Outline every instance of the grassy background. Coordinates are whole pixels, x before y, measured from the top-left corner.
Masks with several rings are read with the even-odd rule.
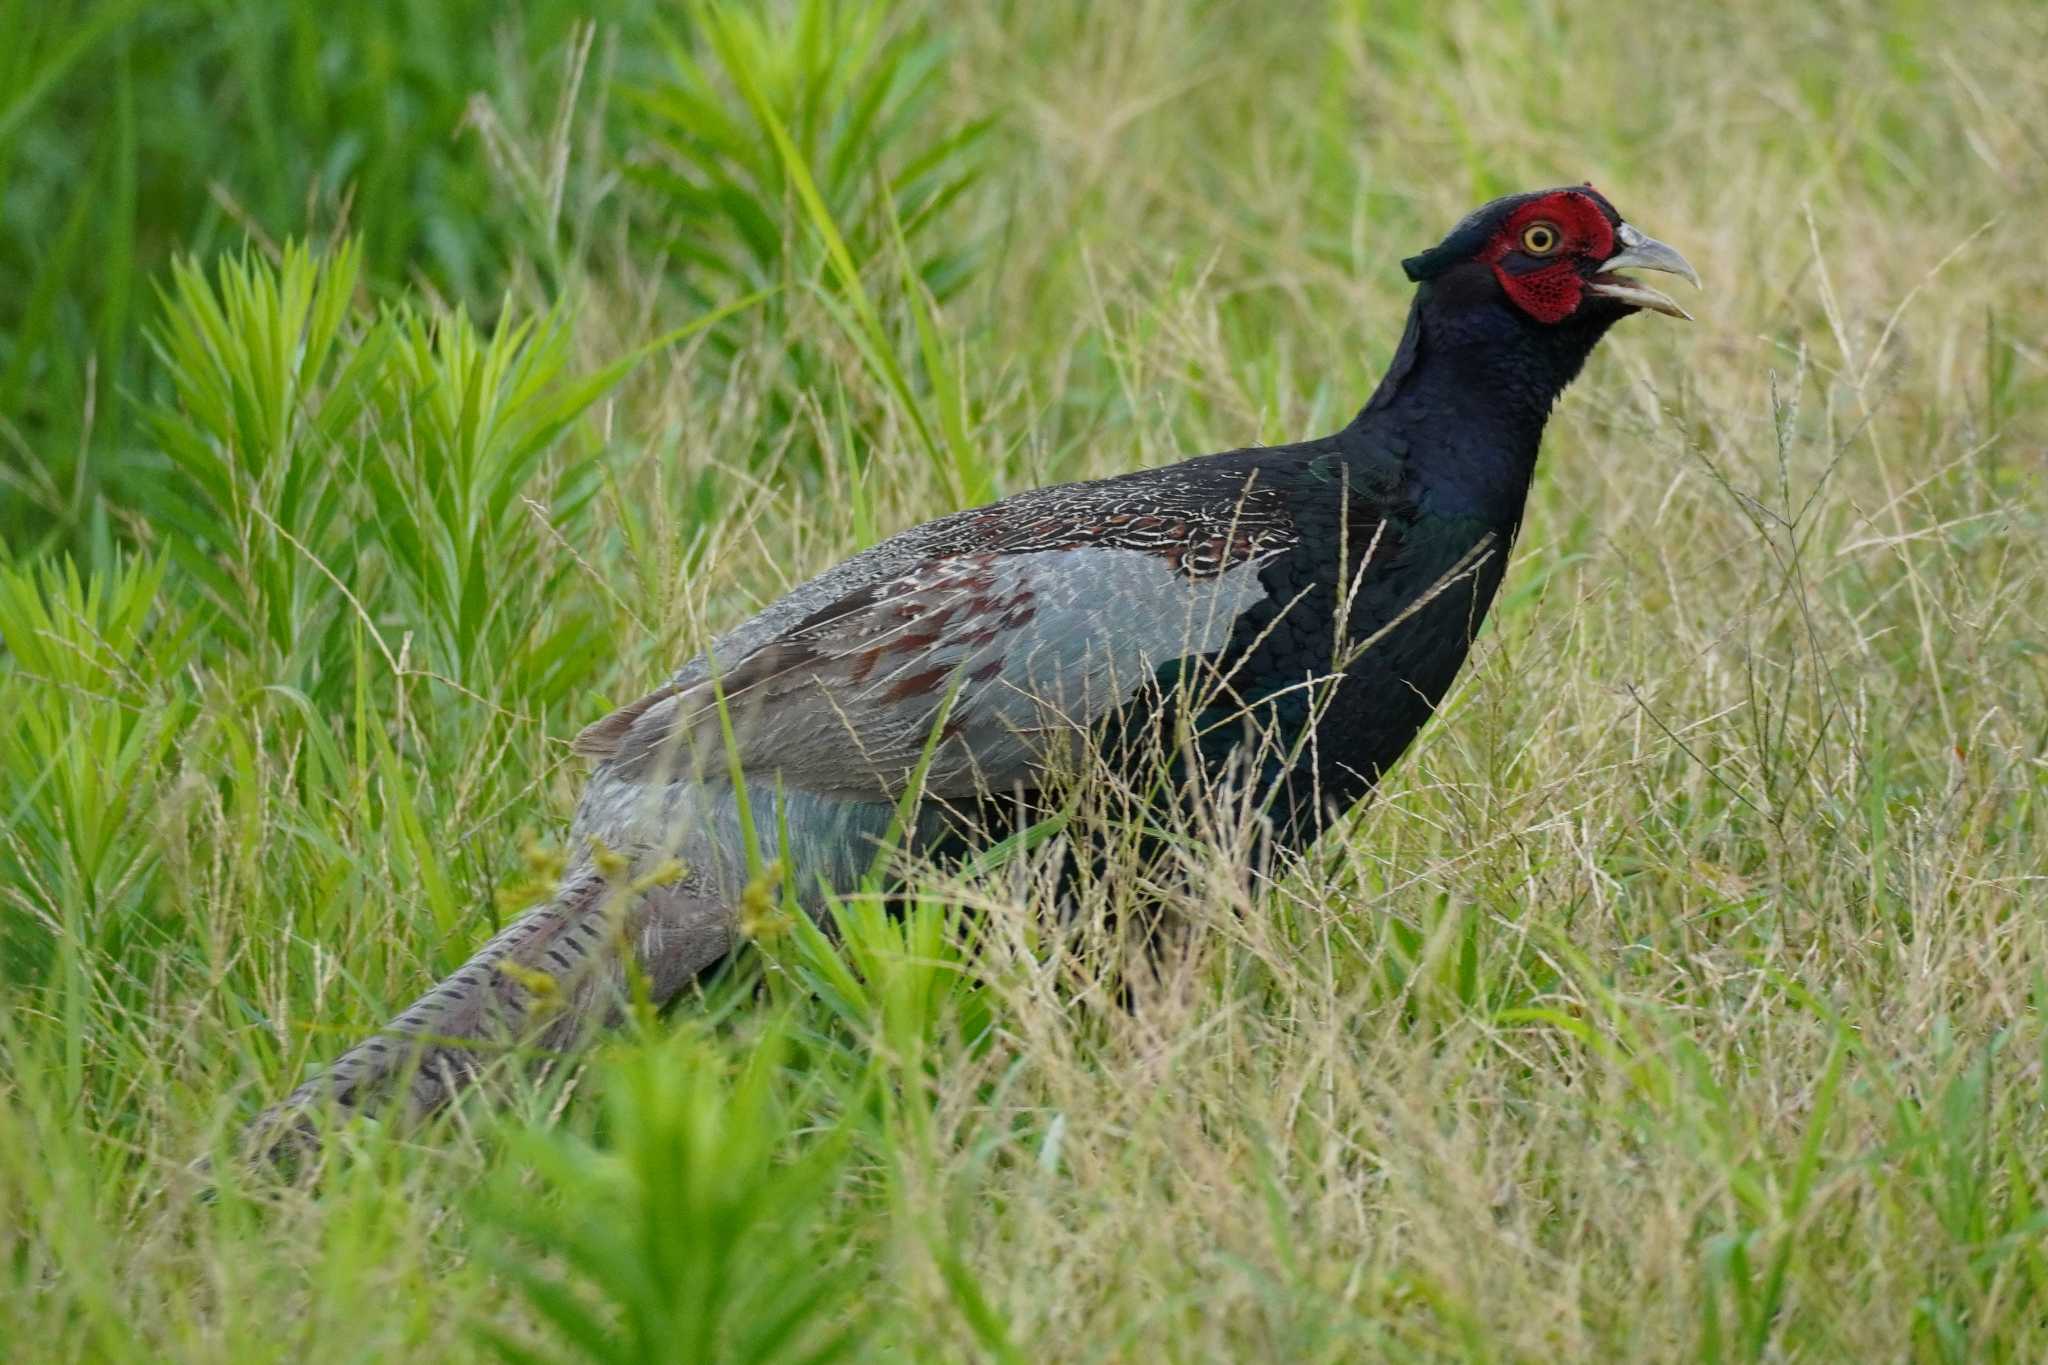
[[[1543,4],[904,3],[623,4],[592,28],[576,3],[0,0],[0,1148],[0,1329],[13,1359],[1754,1359],[2036,1360],[2048,1355],[2048,855],[2047,218],[2048,10],[2025,1],[1679,5],[1626,15]],[[1102,1003],[1099,956],[1063,961],[1038,935],[1029,865],[944,881],[900,924],[848,906],[843,950],[783,931],[737,977],[493,1112],[472,1106],[423,1136],[350,1128],[317,1182],[284,1189],[229,1174],[209,1201],[185,1165],[472,949],[544,879],[580,781],[565,739],[755,605],[891,529],[1003,491],[1333,428],[1367,395],[1406,307],[1396,261],[1495,192],[1589,177],[1708,278],[1693,327],[1640,318],[1612,336],[1559,410],[1510,582],[1468,675],[1374,806],[1276,883],[1246,890],[1221,830],[1167,898],[1200,928],[1197,954],[1129,1015]]]

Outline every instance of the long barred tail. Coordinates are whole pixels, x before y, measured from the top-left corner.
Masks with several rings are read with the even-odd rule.
[[[656,1004],[664,1003],[730,951],[733,939],[732,915],[723,897],[707,896],[682,881],[623,883],[587,868],[569,878],[553,899],[513,922],[381,1031],[344,1054],[325,1071],[253,1122],[244,1135],[251,1150],[267,1155],[317,1146],[318,1124],[328,1110],[351,1114],[401,1100],[403,1117],[413,1121],[438,1109],[480,1076],[494,1058],[514,1047],[560,1052],[617,1019],[626,999],[623,948],[630,948]],[[402,1097],[387,1093],[402,1078],[406,1083]]]

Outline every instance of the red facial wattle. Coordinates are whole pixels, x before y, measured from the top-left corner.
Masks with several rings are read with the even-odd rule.
[[[1583,299],[1584,281],[1579,265],[1582,260],[1605,261],[1614,251],[1614,233],[1606,214],[1590,196],[1574,191],[1561,191],[1520,207],[1509,217],[1483,255],[1510,299],[1532,318],[1547,324],[1559,323],[1576,311]],[[1523,247],[1524,232],[1538,223],[1548,223],[1560,235],[1556,247],[1537,265],[1516,270],[1508,268],[1509,258],[1529,259]]]

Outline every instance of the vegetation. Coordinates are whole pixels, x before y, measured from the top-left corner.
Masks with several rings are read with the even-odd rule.
[[[1628,16],[1535,3],[659,3],[0,0],[0,954],[0,1336],[24,1359],[2035,1360],[2048,1357],[2048,812],[2048,141],[2048,10],[2024,0],[1669,6]],[[1400,333],[1403,256],[1495,192],[1589,178],[1708,277],[1698,324],[1621,327],[1559,410],[1513,573],[1471,669],[1379,799],[1301,865],[1248,879],[1228,820],[1188,841],[1184,878],[1092,886],[1071,936],[1048,929],[1041,848],[922,878],[900,920],[849,900],[840,944],[764,910],[755,953],[665,1020],[644,1019],[585,1062],[415,1134],[358,1123],[296,1184],[188,1164],[475,947],[550,874],[581,777],[565,741],[761,601],[892,529],[1007,490],[1333,428],[1362,400]],[[1150,895],[1194,929],[1124,1009],[1104,911]]]

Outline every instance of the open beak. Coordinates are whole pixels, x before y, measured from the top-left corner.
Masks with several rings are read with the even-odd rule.
[[[1623,223],[1616,228],[1616,236],[1623,249],[1602,263],[1589,284],[1590,291],[1641,308],[1688,320],[1692,316],[1670,297],[1633,279],[1617,275],[1616,271],[1632,268],[1661,271],[1682,276],[1698,288],[1701,284],[1698,274],[1676,249],[1644,234],[1629,224]]]

